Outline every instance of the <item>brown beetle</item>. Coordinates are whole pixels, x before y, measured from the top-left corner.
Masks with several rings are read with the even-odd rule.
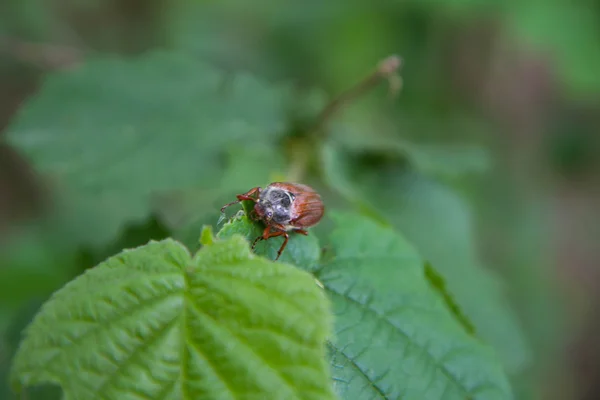
[[[270,184],[263,189],[256,187],[245,193],[236,196],[238,200],[224,205],[221,209],[222,214],[227,207],[246,200],[255,202],[250,218],[261,221],[266,225],[263,234],[255,239],[252,245],[253,250],[258,241],[280,236],[284,236],[284,241],[277,254],[276,261],[280,256],[289,241],[289,231],[295,232],[305,235],[309,234],[305,229],[316,225],[321,219],[324,213],[324,205],[319,194],[309,186],[295,183],[276,182]]]

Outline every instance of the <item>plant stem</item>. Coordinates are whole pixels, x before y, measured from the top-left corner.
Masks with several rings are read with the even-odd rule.
[[[362,80],[355,85],[339,95],[330,102],[320,113],[311,132],[316,132],[321,131],[334,114],[340,110],[347,104],[353,101],[374,88],[383,79],[387,80],[390,86],[390,92],[391,96],[395,96],[401,88],[402,82],[397,72],[401,65],[402,61],[400,57],[396,55],[391,55],[381,61],[376,69]]]
[[[356,84],[340,94],[325,106],[323,110],[318,115],[315,123],[308,133],[307,137],[303,141],[292,146],[294,150],[290,157],[291,161],[289,170],[287,176],[289,181],[300,181],[304,178],[312,150],[318,148],[318,143],[322,138],[317,138],[329,120],[347,104],[355,100],[375,87],[379,84],[381,80],[387,80],[390,88],[390,94],[393,98],[401,88],[402,81],[397,72],[401,65],[402,61],[400,56],[392,55],[380,61],[376,69]]]

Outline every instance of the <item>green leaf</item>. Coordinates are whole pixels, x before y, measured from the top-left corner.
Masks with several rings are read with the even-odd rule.
[[[509,373],[517,373],[529,364],[531,355],[519,322],[506,297],[498,277],[483,267],[478,257],[470,213],[467,204],[458,196],[443,185],[417,175],[400,173],[395,169],[375,175],[366,175],[363,179],[377,188],[377,205],[386,211],[391,220],[417,248],[424,258],[430,262],[444,279],[448,290],[467,317],[473,322],[478,336],[495,348]]]
[[[71,225],[85,232],[101,231],[103,240],[112,236],[127,222],[144,218],[151,212],[156,195],[184,189],[210,189],[218,186],[225,176],[223,161],[227,155],[225,148],[233,143],[250,143],[254,146],[268,145],[280,137],[286,126],[288,87],[266,85],[249,75],[225,75],[218,70],[191,57],[179,53],[153,52],[135,58],[101,57],[90,59],[77,70],[50,74],[38,95],[28,102],[9,128],[7,140],[26,155],[40,172],[52,179],[56,186],[69,194],[72,203],[86,205],[80,207],[70,204],[72,218],[80,222]],[[108,215],[106,219],[93,219],[99,226],[90,226],[82,222],[93,214]]]
[[[214,236],[213,234],[212,227],[210,226],[205,226],[202,230],[199,242],[203,245],[209,245],[213,244],[214,240]]]
[[[103,399],[107,398],[182,399],[231,399],[235,398],[290,399],[301,398],[334,399],[325,354],[325,340],[330,334],[330,313],[328,301],[309,274],[285,264],[271,262],[252,255],[245,240],[237,236],[203,247],[194,257],[179,243],[169,239],[122,252],[83,274],[54,294],[28,327],[13,364],[12,383],[17,387],[48,383],[60,384],[68,398]]]
[[[508,399],[512,397],[511,390],[499,361],[492,349],[482,344],[468,333],[454,317],[441,296],[432,288],[424,274],[423,261],[413,247],[401,236],[390,229],[367,218],[335,213],[336,228],[330,239],[334,255],[329,261],[323,262],[315,274],[330,296],[336,317],[335,338],[330,347],[336,389],[343,399],[387,398],[426,399]]]

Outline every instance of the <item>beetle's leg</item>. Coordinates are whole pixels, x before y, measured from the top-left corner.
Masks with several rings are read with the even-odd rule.
[[[254,250],[255,247],[258,242],[259,241],[263,239],[262,235],[260,236],[258,236],[253,242],[251,248],[251,250]]]
[[[289,238],[289,234],[284,230],[277,227],[279,226],[274,226],[269,225],[265,229],[262,235],[256,238],[253,243],[252,248],[253,250],[258,241],[263,240],[267,240],[274,237],[283,236],[285,237],[284,241],[282,245],[278,251],[275,261],[279,259],[288,242]],[[271,230],[273,227],[278,228],[275,230]]]
[[[260,187],[256,187],[245,193],[237,195],[237,200],[229,203],[225,205],[221,208],[221,213],[224,213],[225,209],[228,207],[241,202],[245,200],[257,202],[258,201],[256,197],[255,198],[255,194],[260,194]]]
[[[283,235],[285,237],[284,241],[282,245],[278,251],[277,256],[274,261],[278,260],[287,244],[289,239],[289,235],[287,232],[283,231],[280,231],[275,235],[272,236],[279,236]]]
[[[251,248],[253,251],[255,247],[259,240],[267,240],[270,236],[271,238],[270,234],[271,226],[267,226],[263,232],[263,234],[262,235],[257,237],[253,242]]]
[[[271,237],[284,236],[284,241],[282,245],[278,251],[277,256],[274,261],[278,260],[281,255],[287,244],[289,239],[289,235],[284,226],[280,224],[273,224],[272,227],[276,229],[276,230],[270,233],[268,237]]]
[[[285,237],[284,241],[282,245],[278,251],[277,256],[274,261],[278,260],[287,244],[289,239],[289,234],[284,230],[277,230],[268,232],[267,230],[271,228],[269,227],[268,227],[262,237],[256,238],[266,240],[273,237],[283,236]]]
[[[231,206],[241,202],[243,200],[239,200],[238,198],[238,200],[225,204],[221,209],[221,214],[223,214],[225,213],[225,209]]]
[[[294,232],[307,236],[305,235],[308,235],[308,232],[306,230],[302,229],[295,229]]]

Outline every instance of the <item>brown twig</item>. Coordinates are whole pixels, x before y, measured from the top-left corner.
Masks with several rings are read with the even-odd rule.
[[[361,96],[375,87],[383,79],[387,80],[390,88],[390,95],[393,97],[398,93],[402,85],[402,81],[397,72],[403,62],[400,57],[396,55],[391,55],[381,61],[376,69],[362,80],[355,85],[332,100],[321,112],[317,118],[313,131],[314,132],[320,131],[331,117],[342,108],[346,104]]]
[[[40,68],[53,70],[60,69],[67,69],[78,65],[83,58],[84,52],[77,48],[61,45],[29,42],[5,36],[0,36],[0,53],[6,53],[13,57],[19,61],[35,65]]]
[[[316,143],[310,143],[315,137],[321,133],[324,127],[334,114],[343,108],[346,104],[351,102],[358,98],[375,87],[383,80],[388,80],[391,98],[399,92],[403,83],[397,72],[402,63],[400,56],[392,55],[381,61],[376,69],[355,85],[339,95],[326,105],[317,117],[315,123],[308,133],[308,146],[314,146]],[[287,176],[290,181],[301,181],[304,176],[309,162],[309,158],[312,152],[305,148],[301,148],[302,145],[306,146],[306,142],[300,142],[292,146],[290,167]]]

